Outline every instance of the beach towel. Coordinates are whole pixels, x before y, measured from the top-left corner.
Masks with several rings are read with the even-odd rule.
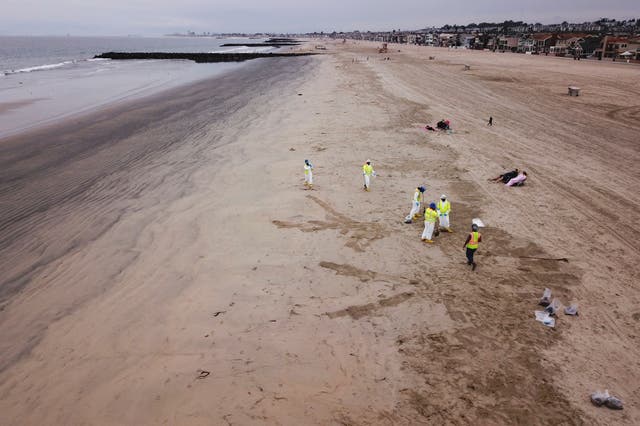
[[[527,178],[527,176],[523,174],[519,174],[519,175],[509,180],[509,182],[505,185],[510,187],[515,185],[520,186]]]

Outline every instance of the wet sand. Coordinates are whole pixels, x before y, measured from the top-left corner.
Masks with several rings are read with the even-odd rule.
[[[112,107],[116,104],[150,96],[157,93],[232,71],[243,65],[236,63],[200,64],[190,61],[162,61],[158,60],[138,61],[116,61],[91,59],[44,71],[23,72],[4,76],[0,80],[0,92],[2,96],[0,104],[0,140],[46,125],[55,124],[78,115],[85,115],[106,106]]]
[[[633,97],[639,69],[609,64],[483,52],[463,52],[400,46],[383,62],[372,44],[328,44],[328,56],[271,60],[266,68],[257,63],[230,75],[0,141],[0,410],[4,424],[546,424],[638,424],[639,387],[637,240],[640,232],[638,157],[639,110]],[[415,185],[426,184],[428,200],[446,192],[451,200],[453,234],[441,235],[431,247],[420,242],[421,224],[403,225]],[[564,302],[579,302],[580,317],[560,317],[554,330],[535,322],[533,312],[545,286]],[[464,265],[464,231],[474,216],[486,222],[475,274]],[[624,412],[592,407],[587,395],[605,387],[625,401]],[[507,188],[486,180],[515,166],[531,173],[523,188]],[[361,191],[361,164],[370,157],[378,173],[370,192]],[[452,120],[453,134],[427,133],[421,127],[444,117]],[[315,189],[304,191],[302,166],[305,157],[315,163]],[[569,83],[583,88],[579,99],[566,96]],[[568,264],[526,257],[569,258]]]

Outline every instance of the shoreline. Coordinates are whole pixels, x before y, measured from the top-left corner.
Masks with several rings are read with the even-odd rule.
[[[115,61],[102,59],[86,58],[78,50],[83,43],[95,50],[101,38],[89,44],[85,38],[73,38],[75,44],[67,51],[58,46],[62,53],[55,58],[42,58],[37,64],[25,57],[19,57],[14,65],[19,71],[9,70],[0,80],[0,91],[4,93],[0,106],[0,139],[30,129],[89,112],[103,106],[146,96],[168,89],[208,78],[236,69],[241,63],[198,64],[183,60],[166,61],[152,60]],[[137,40],[130,43],[115,42],[109,37],[102,41],[107,45],[121,46],[125,49],[139,46],[151,49],[160,44],[156,38]],[[209,47],[206,43],[168,43],[169,52],[173,52],[182,44],[185,52],[191,52],[195,49],[205,52],[209,49],[227,49],[213,42]],[[228,60],[231,52],[222,56]],[[242,53],[237,58],[246,59]],[[20,42],[16,40],[15,45],[20,47]],[[243,47],[231,50],[242,51]]]
[[[150,96],[235,71],[241,64],[200,64],[186,65],[179,62],[171,63],[167,62],[159,66],[150,61],[142,64],[112,65],[111,73],[103,73],[87,78],[85,69],[74,69],[69,75],[64,71],[46,71],[44,75],[30,73],[22,76],[12,75],[2,82],[5,86],[6,102],[0,103],[0,141],[19,134],[67,120],[71,120],[99,110]],[[28,93],[23,87],[23,82],[29,86]]]
[[[28,130],[3,138],[0,147],[0,176],[2,201],[0,227],[3,237],[0,241],[0,252],[14,244],[11,229],[33,213],[40,214],[71,197],[77,197],[97,183],[98,176],[111,174],[106,167],[122,168],[118,163],[136,162],[138,158],[148,158],[157,148],[160,153],[174,144],[179,144],[178,139],[163,147],[141,145],[137,142],[129,147],[125,158],[114,158],[101,167],[85,171],[86,175],[79,180],[80,189],[64,188],[60,195],[50,194],[55,200],[48,201],[38,194],[49,192],[40,185],[55,187],[56,183],[49,181],[58,171],[88,157],[99,156],[104,149],[116,150],[118,145],[144,131],[150,120],[160,126],[165,120],[175,121],[179,116],[188,121],[194,121],[196,117],[187,117],[191,113],[198,113],[190,103],[214,103],[218,98],[229,102],[242,93],[246,96],[244,102],[251,102],[250,87],[243,87],[245,78],[253,85],[259,85],[263,74],[269,81],[275,77],[265,72],[266,64],[256,64],[229,73],[168,89],[138,98],[128,99],[99,106],[86,113],[80,113],[44,126]],[[21,281],[22,274],[11,277],[9,264],[5,263],[1,266],[5,273],[4,280],[0,285],[3,294],[0,298],[0,305],[5,306],[7,287],[12,288],[12,282]],[[199,119],[216,123],[225,119],[225,109],[216,106],[217,112],[211,116],[204,116]],[[30,208],[18,204],[7,197],[16,197],[16,201],[32,199],[35,204]],[[12,188],[20,188],[24,195],[11,193]],[[27,184],[30,180],[38,181],[30,191]],[[205,95],[202,91],[214,89],[211,93]],[[92,160],[99,167],[100,160]]]

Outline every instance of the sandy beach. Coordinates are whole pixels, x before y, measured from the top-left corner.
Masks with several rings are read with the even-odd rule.
[[[524,55],[392,45],[388,54],[378,55],[375,43],[330,43],[322,56],[257,60],[229,74],[0,139],[0,425],[251,425],[328,425],[502,424],[631,425],[640,424],[640,292],[638,281],[640,121],[640,66]],[[442,233],[431,246],[419,241],[423,223],[403,224],[416,185],[426,185],[426,199],[434,201],[444,192],[451,199],[453,234]],[[545,286],[566,305],[578,302],[580,316],[559,315],[554,329],[535,321],[534,310]],[[475,273],[466,267],[463,246],[472,217],[485,222]],[[530,174],[526,186],[511,189],[486,180],[517,166]],[[589,394],[606,388],[625,402],[622,412],[592,406]],[[378,174],[369,193],[362,190],[362,163],[370,157]],[[303,160],[314,163],[314,190],[304,190]],[[443,117],[451,120],[452,134],[423,130]],[[580,86],[581,97],[566,96],[568,85]]]

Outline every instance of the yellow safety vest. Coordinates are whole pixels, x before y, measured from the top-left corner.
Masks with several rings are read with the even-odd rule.
[[[373,172],[373,168],[372,166],[365,163],[363,166],[363,172],[367,175],[371,176]]]
[[[311,166],[306,165],[304,166],[305,174],[309,174],[309,173],[312,168]]]
[[[468,248],[473,249],[477,249],[478,247],[479,240],[480,236],[480,232],[471,232],[470,235],[470,239],[467,245]]]
[[[443,204],[442,200],[439,200],[437,205],[437,209],[440,213],[441,214],[448,214],[451,209],[450,204],[450,203],[447,199]]]
[[[427,222],[435,223],[437,219],[438,215],[436,211],[429,208],[427,210],[426,208],[425,214],[424,221]]]
[[[423,193],[419,191],[421,190],[416,189],[416,192],[415,192],[413,201],[416,202],[421,202],[422,194]]]

